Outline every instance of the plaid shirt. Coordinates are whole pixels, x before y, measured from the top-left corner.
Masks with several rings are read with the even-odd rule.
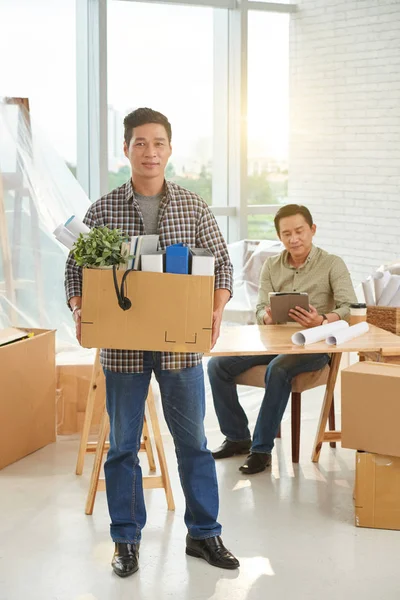
[[[233,271],[227,248],[214,216],[205,202],[197,195],[171,182],[166,181],[165,194],[160,204],[158,223],[159,242],[162,250],[170,245],[181,242],[188,246],[208,248],[215,257],[215,289],[224,288],[232,293]],[[146,234],[141,211],[134,194],[131,179],[127,183],[105,195],[90,206],[83,221],[91,228],[98,226],[107,226],[111,228],[120,228],[129,236]],[[101,349],[100,360],[103,367],[108,370],[127,373],[136,372],[143,372],[143,351],[137,350]],[[177,369],[196,366],[201,362],[202,353],[181,353],[163,352],[161,358],[161,369]],[[67,301],[74,296],[82,296],[82,270],[70,254],[66,262],[65,287]]]

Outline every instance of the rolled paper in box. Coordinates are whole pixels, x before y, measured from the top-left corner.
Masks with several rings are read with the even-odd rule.
[[[362,280],[363,294],[364,292],[365,301],[368,306],[375,306],[376,302],[375,303],[374,288],[372,284],[372,280],[370,277],[363,281]]]
[[[390,273],[387,271],[378,271],[372,275],[373,278],[375,291],[375,300],[377,305],[380,301],[380,299],[384,289],[388,283],[390,279]]]
[[[71,250],[73,246],[77,239],[77,237],[73,234],[61,224],[55,229],[53,233],[57,240],[65,246],[70,250]]]
[[[338,331],[349,328],[349,324],[345,321],[341,320],[330,323],[316,327],[310,328],[293,334],[291,339],[294,344],[299,346],[306,345],[325,340],[328,337]]]
[[[398,291],[400,286],[400,275],[390,275],[387,283],[377,303],[378,306],[388,306]]]
[[[80,233],[88,233],[91,229],[87,226],[74,215],[73,215],[66,221],[65,226],[65,228],[71,232],[71,233],[77,237],[78,237]]]
[[[326,342],[329,345],[338,345],[353,339],[369,331],[369,327],[367,322],[361,322],[346,329],[342,329],[334,333],[327,337]]]

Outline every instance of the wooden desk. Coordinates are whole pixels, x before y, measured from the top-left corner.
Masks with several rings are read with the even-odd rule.
[[[325,431],[331,405],[342,353],[347,352],[356,352],[378,361],[394,362],[394,357],[400,357],[400,337],[372,325],[367,333],[352,340],[338,346],[328,346],[324,341],[304,346],[296,346],[291,341],[292,334],[301,328],[296,324],[289,324],[285,325],[267,325],[232,326],[222,327],[220,336],[213,350],[209,352],[207,356],[230,356],[292,354],[332,353],[329,376],[326,388],[319,423],[312,454],[312,462],[318,462],[323,442],[341,441],[341,431]]]

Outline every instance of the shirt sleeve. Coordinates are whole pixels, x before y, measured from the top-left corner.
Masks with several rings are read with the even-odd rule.
[[[330,273],[330,283],[334,299],[335,308],[331,311],[339,315],[340,319],[348,320],[350,312],[350,304],[357,302],[357,298],[354,290],[349,272],[343,260],[339,257],[335,257]]]
[[[197,230],[196,241],[197,246],[209,249],[215,258],[215,289],[229,289],[231,297],[233,293],[233,267],[229,255],[226,243],[219,228],[214,215],[206,205]]]
[[[267,259],[264,264],[261,270],[259,284],[258,299],[256,309],[256,319],[258,324],[262,325],[264,322],[263,320],[266,313],[266,307],[270,306],[269,297],[269,293],[274,291],[271,280],[269,260]]]
[[[82,296],[82,267],[78,266],[70,251],[66,262],[64,284],[67,303],[69,307],[69,300],[75,296]],[[93,205],[91,205],[88,210],[83,220],[83,222],[90,228],[92,228],[99,224],[96,221]]]

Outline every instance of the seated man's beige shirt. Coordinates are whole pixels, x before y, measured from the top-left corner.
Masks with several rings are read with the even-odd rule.
[[[256,317],[258,324],[263,324],[263,319],[266,312],[265,308],[270,305],[269,298],[269,292],[307,292],[309,296],[309,303],[315,307],[319,314],[337,313],[340,319],[347,319],[350,312],[350,303],[357,303],[357,300],[348,270],[344,262],[340,257],[331,254],[313,245],[305,263],[300,267],[292,267],[288,261],[288,253],[285,249],[280,255],[271,257],[266,260],[261,270]]]

